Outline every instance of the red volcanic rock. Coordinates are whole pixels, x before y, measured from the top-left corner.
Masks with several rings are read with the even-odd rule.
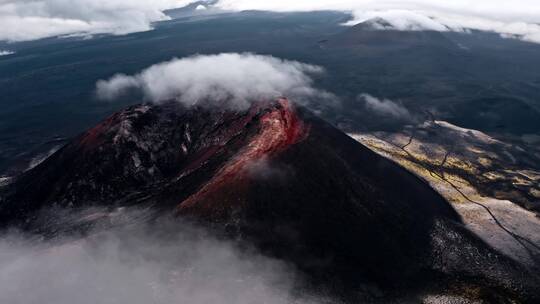
[[[287,99],[281,98],[274,102],[258,102],[245,112],[200,108],[187,109],[176,103],[170,103],[160,106],[140,105],[118,112],[84,133],[36,168],[20,177],[16,192],[12,195],[13,200],[28,202],[6,211],[24,214],[43,205],[82,206],[122,201],[127,196],[135,196],[157,186],[166,192],[173,188],[165,185],[177,184],[181,193],[175,204],[180,213],[190,210],[207,208],[210,214],[222,209],[211,203],[216,195],[222,195],[221,188],[239,189],[250,181],[248,175],[250,166],[260,160],[270,158],[305,138],[309,133],[309,127],[303,123]],[[234,198],[227,199],[223,195],[219,200],[222,205],[228,204],[232,207]],[[172,204],[173,196],[167,196],[164,200]]]
[[[112,116],[75,139],[38,166],[18,178],[2,196],[0,203],[0,222],[20,223],[25,229],[44,229],[31,219],[40,209],[51,206],[84,207],[96,205],[116,207],[132,205],[151,206],[152,210],[194,219],[224,228],[227,232],[250,241],[265,253],[292,262],[316,284],[354,294],[360,286],[374,285],[392,291],[427,286],[438,288],[471,287],[485,294],[529,301],[537,299],[538,274],[523,268],[490,248],[461,226],[459,217],[445,200],[421,180],[394,163],[379,156],[303,108],[294,106],[283,98],[276,101],[256,103],[246,111],[200,108],[185,108],[177,103],[133,106]]]
[[[201,213],[216,215],[216,210],[221,211],[231,207],[238,202],[249,186],[251,167],[259,162],[275,156],[308,136],[309,128],[297,115],[287,99],[278,99],[276,106],[263,113],[258,119],[259,126],[257,132],[251,138],[247,144],[225,163],[203,187],[179,204],[178,213],[194,212],[196,210]]]

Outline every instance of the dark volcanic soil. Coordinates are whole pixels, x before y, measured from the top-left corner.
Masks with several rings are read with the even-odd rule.
[[[4,190],[0,203],[0,220],[5,223],[46,233],[33,219],[39,210],[53,206],[68,207],[143,205],[224,228],[229,234],[252,242],[265,253],[294,263],[314,285],[323,287],[351,298],[380,289],[384,295],[430,289],[452,293],[467,290],[471,296],[497,302],[510,298],[532,303],[540,298],[535,286],[539,286],[538,274],[523,268],[490,248],[463,228],[456,213],[446,201],[421,180],[390,161],[379,156],[304,109],[294,107],[285,98],[272,102],[260,102],[244,112],[201,108],[186,109],[175,103],[135,106],[115,114],[71,142],[34,169],[25,173]]]

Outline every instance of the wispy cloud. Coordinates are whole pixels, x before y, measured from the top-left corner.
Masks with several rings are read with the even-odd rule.
[[[243,10],[252,9],[276,11],[292,11],[337,10],[350,12],[354,18],[347,24],[356,24],[375,17],[384,18],[397,29],[406,30],[420,30],[424,29],[435,30],[465,31],[472,29],[497,32],[506,37],[515,37],[529,41],[540,43],[540,2],[535,0],[478,0],[473,2],[469,0],[405,0],[401,1],[383,0],[346,0],[342,1],[324,0],[298,0],[294,1],[280,0],[267,1],[249,0],[219,0],[207,2],[214,3],[219,8],[229,10]],[[152,29],[152,22],[169,19],[162,11],[173,8],[182,7],[197,1],[194,0],[79,0],[75,1],[65,0],[0,0],[0,40],[17,41],[32,40],[46,37],[68,35],[88,35],[101,33],[122,34]]]
[[[319,91],[312,86],[313,81],[310,76],[324,72],[321,67],[298,62],[279,59],[274,57],[251,54],[226,53],[217,55],[201,55],[178,59],[154,65],[133,76],[118,74],[107,80],[101,80],[96,83],[97,94],[100,98],[108,100],[114,99],[132,90],[140,90],[148,100],[155,102],[165,101],[174,99],[187,106],[200,105],[212,105],[245,108],[253,102],[285,96],[300,102],[314,96],[327,98],[330,94]]]
[[[0,0],[0,40],[19,41],[31,40],[54,36],[79,34],[84,35],[98,34],[102,33],[121,34],[148,30],[152,28],[152,22],[168,19],[163,10],[187,5],[194,1],[186,0],[76,0]]]
[[[347,24],[356,24],[377,17],[384,18],[397,29],[407,30],[465,31],[472,29],[497,32],[506,37],[510,36],[540,43],[540,2],[536,0],[517,0],[513,1],[497,0],[456,0],[452,1],[442,0],[405,0],[401,1],[383,0],[346,0],[342,1],[322,0],[301,0],[293,1],[281,0],[265,1],[243,0],[220,0],[218,5],[223,8],[233,10],[257,9],[261,10],[284,11],[337,10],[352,12],[354,18]]]
[[[378,115],[385,116],[401,120],[410,121],[414,118],[409,111],[402,105],[398,103],[388,99],[380,99],[368,94],[362,94],[358,97],[365,102],[365,106],[367,110],[371,111]]]
[[[62,213],[62,225],[98,216],[122,218],[125,224],[114,228],[94,229],[84,238],[59,236],[49,242],[29,235],[13,232],[0,236],[0,302],[32,304],[51,303],[63,304],[126,303],[134,304],[161,303],[188,303],[192,304],[215,303],[247,304],[254,303],[284,304],[291,303],[306,304],[319,302],[314,296],[303,296],[295,292],[297,273],[285,263],[259,254],[255,249],[240,248],[237,243],[221,239],[209,231],[177,219],[163,218],[153,224],[138,222],[141,211],[124,210],[113,213],[97,210],[89,210],[73,213]]]

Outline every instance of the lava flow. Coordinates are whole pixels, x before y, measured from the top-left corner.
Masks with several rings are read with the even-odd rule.
[[[258,117],[259,130],[257,134],[251,138],[249,143],[217,172],[212,179],[197,192],[179,204],[178,209],[180,213],[191,211],[195,209],[203,213],[207,210],[211,210],[213,215],[223,213],[240,200],[236,194],[247,187],[250,177],[250,167],[259,161],[268,159],[307,137],[309,133],[309,128],[297,115],[287,99],[281,97],[272,109]],[[221,206],[215,206],[217,201]]]

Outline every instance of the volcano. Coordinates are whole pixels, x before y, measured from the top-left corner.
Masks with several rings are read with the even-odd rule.
[[[352,48],[356,50],[362,50],[371,49],[381,51],[389,51],[417,49],[458,51],[459,48],[457,44],[440,32],[421,28],[416,29],[402,30],[394,28],[389,22],[381,18],[374,18],[355,25],[333,36],[328,38],[327,47],[344,48]]]
[[[217,109],[200,106],[187,108],[176,102],[136,105],[115,114],[79,136],[32,170],[26,172],[1,191],[0,219],[5,226],[17,226],[23,229],[46,232],[35,219],[40,210],[51,207],[76,208],[99,206],[114,208],[129,206],[146,206],[157,212],[195,220],[222,229],[230,236],[247,240],[266,254],[291,262],[306,275],[310,283],[353,298],[362,292],[390,294],[418,290],[432,289],[458,293],[465,290],[474,297],[495,301],[511,299],[527,302],[538,301],[538,275],[493,250],[464,228],[458,215],[445,200],[422,180],[390,161],[381,157],[302,107],[295,106],[283,97],[275,101],[254,103],[248,110]]]

